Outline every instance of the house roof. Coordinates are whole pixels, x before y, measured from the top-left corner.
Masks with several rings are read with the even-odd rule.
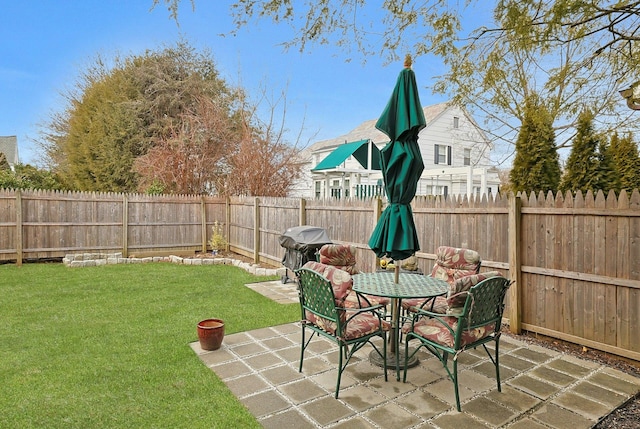
[[[10,165],[14,165],[19,162],[18,155],[17,136],[0,136],[0,152],[4,153],[6,158]]]
[[[369,139],[364,139],[358,141],[339,145],[316,166],[312,171],[317,171],[321,170],[334,169],[344,162],[349,156],[353,155],[363,168],[374,170],[380,170],[380,150],[374,145],[372,145],[371,158],[371,167],[368,166],[368,155]]]
[[[370,139],[376,144],[386,143],[390,140],[387,135],[375,128],[377,118],[362,123],[348,133],[344,135],[331,139],[316,142],[307,149],[310,153],[333,148],[348,142]],[[449,102],[445,102],[423,107],[424,114],[427,124],[427,126],[450,107]]]

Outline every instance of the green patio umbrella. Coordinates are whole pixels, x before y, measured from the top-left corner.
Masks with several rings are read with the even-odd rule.
[[[389,257],[395,261],[408,258],[420,249],[411,207],[410,204],[415,195],[418,181],[424,169],[424,164],[417,141],[419,132],[427,125],[419,98],[415,76],[411,66],[411,58],[407,56],[405,67],[400,73],[390,100],[376,124],[376,128],[383,132],[389,137],[390,141],[381,151],[381,164],[387,196],[389,204],[382,214],[369,240],[369,245],[378,257]]]

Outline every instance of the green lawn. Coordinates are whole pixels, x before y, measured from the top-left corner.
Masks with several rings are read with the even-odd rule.
[[[261,427],[212,371],[205,366],[188,345],[197,340],[196,322],[209,317],[224,318],[227,334],[291,322],[299,319],[299,305],[279,305],[242,285],[262,280],[234,266],[189,266],[161,263],[74,268],[50,264],[0,265],[0,428],[257,428]]]

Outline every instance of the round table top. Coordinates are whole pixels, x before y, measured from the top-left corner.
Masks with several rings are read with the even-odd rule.
[[[357,292],[377,296],[393,298],[424,298],[442,295],[448,292],[449,285],[446,281],[428,276],[412,274],[400,273],[398,283],[395,283],[395,272],[377,272],[375,273],[362,273],[353,275],[353,290]]]

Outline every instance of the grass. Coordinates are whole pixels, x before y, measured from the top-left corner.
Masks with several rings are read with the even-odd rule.
[[[151,264],[115,265],[71,269],[60,264],[0,265],[0,344],[0,427],[42,428],[256,428],[261,427],[212,371],[202,364],[188,344],[197,340],[196,323],[211,316],[224,319],[227,334],[291,322],[299,318],[299,306],[278,304],[242,285],[263,280],[233,266],[189,266],[155,263]]]

